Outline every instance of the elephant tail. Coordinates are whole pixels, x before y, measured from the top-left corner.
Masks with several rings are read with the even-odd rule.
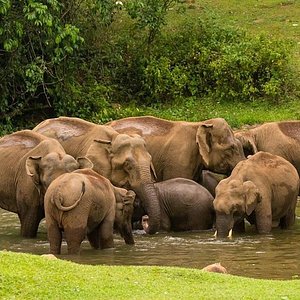
[[[75,203],[69,206],[64,206],[62,205],[60,200],[61,198],[60,196],[56,197],[54,196],[52,199],[52,203],[54,203],[59,210],[64,211],[64,212],[69,211],[76,207],[81,200],[83,195],[84,195],[85,191],[85,182],[82,181],[82,185],[81,192],[79,197],[75,202]]]

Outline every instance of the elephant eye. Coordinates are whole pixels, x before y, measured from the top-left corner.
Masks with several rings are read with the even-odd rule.
[[[126,160],[124,163],[124,166],[125,170],[129,171],[133,169],[132,162],[130,160]]]

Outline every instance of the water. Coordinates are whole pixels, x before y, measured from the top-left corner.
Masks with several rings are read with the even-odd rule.
[[[65,243],[63,243],[61,259],[70,260],[79,263],[96,265],[100,264],[111,265],[153,265],[176,266],[194,268],[202,268],[209,264],[220,262],[227,270],[231,274],[256,278],[277,279],[285,279],[300,278],[300,263],[299,256],[300,234],[300,203],[298,203],[296,224],[292,229],[288,230],[275,229],[271,234],[262,236],[256,234],[248,228],[247,234],[236,236],[231,240],[215,240],[212,231],[172,233],[161,233],[151,236],[145,235],[138,231],[134,235],[136,244],[132,246],[126,245],[119,236],[115,235],[115,248],[107,250],[93,250],[87,241],[82,242],[82,253],[78,256],[66,256],[67,249]],[[19,237],[20,225],[16,214],[10,213],[0,209],[0,250],[6,249],[10,251],[40,254],[46,254],[50,250],[44,220],[40,225],[37,239],[26,239]]]

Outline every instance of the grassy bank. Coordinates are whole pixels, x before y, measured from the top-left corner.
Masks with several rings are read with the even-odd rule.
[[[300,102],[298,99],[289,101],[275,105],[267,102],[247,102],[249,103],[237,102],[225,103],[204,99],[200,101],[198,99],[194,100],[190,99],[179,103],[175,103],[168,105],[158,105],[154,107],[138,107],[133,104],[128,106],[117,106],[117,114],[119,118],[132,116],[145,115],[151,115],[167,119],[176,120],[196,121],[219,117],[225,118],[230,125],[234,128],[239,128],[245,125],[252,125],[270,121],[291,120],[295,120],[300,119]],[[99,118],[93,121],[100,122]]]
[[[27,254],[5,252],[0,252],[0,299],[7,299],[299,299],[300,293],[299,280],[278,281],[274,280],[261,280],[214,273],[207,273],[200,270],[164,267],[141,267],[87,266],[59,260],[50,260],[46,258]]]

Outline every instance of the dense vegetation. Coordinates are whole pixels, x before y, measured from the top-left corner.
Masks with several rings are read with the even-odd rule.
[[[208,118],[211,114],[185,113],[190,110],[200,110],[204,103],[210,108],[220,104],[227,107],[239,103],[243,105],[251,105],[263,102],[267,105],[286,105],[286,102],[297,98],[297,66],[294,62],[294,55],[297,45],[295,41],[259,33],[253,34],[224,20],[222,16],[211,9],[206,1],[153,0],[98,1],[94,0],[78,1],[37,0],[23,1],[0,0],[0,120],[2,124],[0,132],[4,133],[20,128],[27,128],[42,119],[59,115],[76,116],[98,122],[104,122],[114,118],[149,113],[171,118]],[[292,9],[298,6],[294,1],[287,1]],[[271,0],[272,4],[279,5],[282,1]]]

